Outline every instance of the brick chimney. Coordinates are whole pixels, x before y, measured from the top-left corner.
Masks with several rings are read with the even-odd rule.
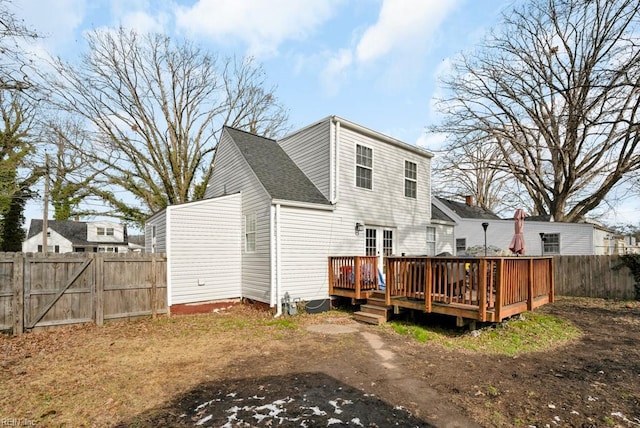
[[[472,195],[468,195],[466,196],[465,197],[465,201],[468,206],[473,206],[473,197]]]

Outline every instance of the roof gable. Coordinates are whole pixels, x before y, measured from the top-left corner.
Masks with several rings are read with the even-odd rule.
[[[309,203],[331,205],[325,197],[277,143],[276,141],[233,128],[225,127],[224,129],[229,135],[256,176],[272,199],[277,199]]]
[[[68,221],[48,220],[47,224],[49,228],[53,230],[65,238],[72,242],[72,244],[87,244],[87,224],[84,222]],[[43,228],[43,220],[39,219],[32,219],[30,225],[27,238],[30,238],[42,232]]]
[[[467,205],[466,203],[454,201],[449,200],[437,197],[437,200],[441,202],[443,205],[461,218],[470,219],[502,220],[501,218],[492,212],[484,209],[480,207]]]

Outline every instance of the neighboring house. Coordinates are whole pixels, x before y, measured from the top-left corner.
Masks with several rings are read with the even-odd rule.
[[[128,251],[127,232],[125,226],[118,223],[103,221],[88,222],[48,220],[47,239],[47,251],[51,253],[90,252],[102,252],[119,253]],[[43,223],[42,219],[31,219],[27,237],[22,246],[23,252],[42,252],[43,237],[42,233]]]
[[[343,255],[375,255],[381,262],[385,255],[432,255],[453,249],[452,221],[446,219],[431,221],[431,153],[336,116],[330,116],[276,141],[225,126],[217,147],[212,175],[203,201],[169,207],[150,218],[145,225],[146,252],[167,252],[169,306],[217,299],[238,297],[266,303],[280,310],[283,297],[305,301],[307,310],[317,311],[329,309],[328,257]],[[441,245],[438,236],[444,237]]]
[[[524,230],[524,236],[526,247],[525,255],[535,256],[544,255],[601,255],[613,253],[613,242],[609,242],[612,235],[611,230],[593,221],[575,223],[553,222],[550,216],[525,217]],[[467,197],[465,202],[452,201],[443,198],[433,197],[433,204],[455,222],[455,255],[465,255],[470,248],[482,248],[484,244],[484,230],[482,224],[487,223],[486,239],[487,247],[494,247],[500,249],[504,255],[510,255],[509,246],[514,233],[514,219],[503,219],[491,212],[474,205],[471,197]]]

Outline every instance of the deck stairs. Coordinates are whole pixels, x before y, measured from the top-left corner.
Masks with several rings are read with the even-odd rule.
[[[393,312],[393,306],[389,306],[385,304],[385,293],[380,291],[375,291],[367,298],[366,303],[360,305],[360,311],[354,312],[354,318],[358,321],[370,324],[379,325],[387,322]]]

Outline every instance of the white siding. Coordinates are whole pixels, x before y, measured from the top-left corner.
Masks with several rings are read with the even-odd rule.
[[[524,235],[526,250],[525,255],[535,256],[540,255],[542,251],[540,233],[560,233],[560,255],[594,255],[593,242],[593,226],[589,224],[550,222],[524,221]],[[497,247],[503,250],[506,254],[511,254],[508,248],[515,231],[513,220],[455,219],[458,223],[455,230],[455,238],[466,238],[467,247],[484,246],[484,232],[481,224],[485,221],[489,223],[487,230],[487,245]]]
[[[166,209],[157,213],[145,222],[145,253],[162,253],[166,252]],[[156,228],[156,239],[155,248],[153,247],[152,236],[152,231],[154,225]]]
[[[47,237],[47,247],[52,247],[59,246],[59,253],[67,253],[73,251],[72,243],[67,239],[61,235],[50,228],[49,227],[50,236]],[[22,245],[22,252],[38,252],[38,246],[42,244],[42,232],[39,233],[24,241]]]
[[[287,291],[291,298],[299,298],[305,301],[318,300],[328,298],[328,257],[334,255],[346,255],[363,254],[364,244],[361,238],[364,234],[356,236],[353,224],[330,211],[315,210],[282,206],[280,215],[281,229],[281,298]]]
[[[242,195],[237,194],[229,196],[169,207],[167,212],[170,229],[168,249],[170,304],[190,303],[241,297],[241,270],[242,259],[241,254],[242,236],[241,215]]]
[[[278,143],[296,164],[322,193],[328,199],[330,199],[330,121],[326,120],[295,133],[282,139]]]
[[[409,255],[426,254],[426,227],[430,225],[431,211],[431,199],[430,178],[431,166],[429,157],[358,132],[342,125],[339,132],[338,149],[338,159],[339,187],[335,213],[346,223],[345,232],[348,236],[352,236],[356,221],[360,221],[369,226],[387,227],[395,228],[395,249],[397,254],[405,253]],[[355,160],[356,144],[364,145],[373,149],[373,186],[372,190],[355,187]],[[404,168],[405,160],[417,163],[417,199],[404,197]],[[359,237],[361,245],[356,254],[364,254],[364,232]]]
[[[247,253],[242,244],[242,297],[268,303],[270,298],[270,198],[228,134],[224,133],[218,145],[216,154],[214,170],[204,197],[217,197],[226,194],[242,192],[242,211],[241,218],[248,214],[256,213],[256,251],[252,253]],[[244,221],[242,223],[241,236],[244,240]]]
[[[87,222],[87,242],[116,243],[124,243],[124,226],[118,223],[102,221],[96,222]],[[105,228],[105,232],[107,228],[113,228],[115,234],[111,235],[98,235],[97,232],[98,227]]]

